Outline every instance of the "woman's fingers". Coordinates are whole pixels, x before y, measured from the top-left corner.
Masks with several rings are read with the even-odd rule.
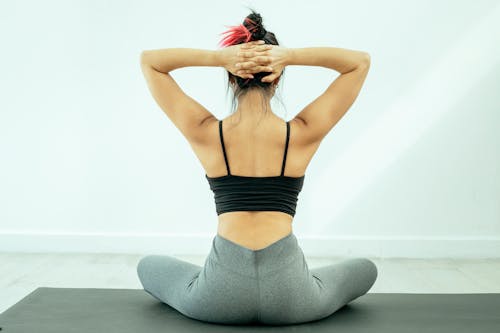
[[[238,61],[235,65],[237,75],[244,78],[253,78],[252,74],[262,72],[272,72],[273,68],[269,65],[272,61],[269,50],[272,49],[272,45],[266,44],[262,41],[255,41],[243,44],[242,43],[240,49],[237,53]]]
[[[264,77],[260,80],[263,82],[272,82],[274,80],[274,76],[270,75],[265,77]]]
[[[266,42],[262,40],[255,40],[257,41],[253,41],[241,44],[240,48],[251,48],[257,45],[262,45]]]
[[[255,67],[257,65],[264,66],[268,66],[269,68],[269,64],[272,63],[272,58],[267,56],[259,56],[257,57],[256,57],[250,61],[244,61],[236,63],[235,66],[240,69],[246,69]]]
[[[244,48],[245,51],[266,51],[272,49],[272,45],[266,44],[264,45],[255,45],[249,46]]]
[[[244,59],[249,58],[261,56],[268,56],[270,55],[268,51],[267,53],[268,50],[261,50],[259,51],[241,51],[236,55],[242,60],[246,60]]]
[[[260,45],[264,43],[266,43],[262,40],[254,40],[256,41],[252,41],[244,43],[241,44],[241,47],[249,48],[255,45]]]
[[[251,66],[246,66],[243,68],[239,68],[239,66],[237,66],[238,70],[237,72],[245,73],[249,73],[268,72],[273,72],[273,68],[272,66],[264,65],[260,65],[254,64]]]
[[[237,73],[240,74],[256,73],[263,72],[271,72],[273,71],[272,67],[268,66],[254,66],[254,67],[243,70],[238,70]]]
[[[261,79],[262,82],[271,82],[275,80],[279,75],[279,73],[273,73],[269,75],[262,78]]]
[[[266,51],[268,51],[273,47],[270,45],[258,45],[258,46],[243,48],[243,50],[240,49],[240,50],[237,55],[241,57],[253,57],[259,55],[265,54],[269,54],[270,53]]]

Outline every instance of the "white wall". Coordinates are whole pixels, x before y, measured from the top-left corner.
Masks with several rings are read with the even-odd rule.
[[[500,97],[500,6],[497,1],[376,1],[316,1],[311,4],[295,1],[208,2],[202,1],[73,1],[2,1],[0,9],[0,251],[62,251],[197,254],[207,253],[217,226],[215,205],[202,167],[185,139],[157,106],[148,91],[139,67],[139,53],[144,49],[176,47],[215,49],[224,26],[238,24],[249,13],[244,5],[250,4],[262,14],[266,28],[274,32],[284,47],[333,46],[368,51],[372,58],[371,70],[356,103],[322,143],[308,169],[293,226],[306,254],[327,256],[500,257]],[[281,92],[287,110],[275,101],[275,112],[288,120],[322,92],[338,73],[325,68],[293,66],[287,68]],[[183,90],[221,118],[227,115],[230,105],[225,96],[225,77],[223,68],[191,67],[171,72]]]

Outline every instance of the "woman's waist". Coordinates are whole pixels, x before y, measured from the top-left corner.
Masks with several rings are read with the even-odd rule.
[[[213,245],[208,257],[207,262],[218,264],[223,269],[247,276],[257,278],[261,278],[271,273],[276,274],[278,270],[282,270],[286,268],[291,269],[295,273],[303,272],[304,262],[304,255],[299,245],[296,237],[293,232],[261,249],[253,250],[240,245],[219,235],[215,236],[213,240]]]
[[[219,220],[217,232],[221,236],[249,249],[256,250],[263,248],[292,233],[292,225],[293,217],[285,213],[271,211],[245,212],[230,212],[219,215]]]

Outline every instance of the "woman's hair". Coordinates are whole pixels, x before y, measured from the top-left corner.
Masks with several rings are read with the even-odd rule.
[[[266,30],[263,24],[261,15],[253,9],[249,8],[251,12],[248,16],[244,18],[243,23],[235,26],[227,26],[229,29],[220,34],[225,36],[219,41],[219,46],[224,47],[245,43],[257,40],[264,40],[265,44],[280,45],[274,33]],[[228,75],[228,84],[226,94],[229,90],[230,83],[231,81],[236,83],[234,90],[232,101],[232,106],[231,113],[234,112],[236,101],[239,97],[243,96],[251,89],[256,89],[261,93],[262,97],[263,105],[265,100],[271,97],[274,92],[276,85],[272,82],[261,82],[262,78],[271,74],[271,72],[265,72],[253,73],[253,78],[244,78],[234,75],[227,71]],[[284,73],[284,69],[280,76],[280,80]]]

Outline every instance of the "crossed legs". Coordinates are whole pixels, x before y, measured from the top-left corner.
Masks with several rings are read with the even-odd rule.
[[[141,259],[137,266],[137,273],[145,291],[160,301],[169,305],[189,317],[210,322],[234,324],[245,324],[256,322],[273,325],[293,324],[321,319],[330,315],[351,301],[367,293],[377,279],[377,268],[373,262],[365,258],[352,258],[330,265],[309,269],[302,254],[291,265],[262,277],[258,280],[254,277],[246,276],[221,265],[208,258],[203,267],[167,255],[149,255]]]

